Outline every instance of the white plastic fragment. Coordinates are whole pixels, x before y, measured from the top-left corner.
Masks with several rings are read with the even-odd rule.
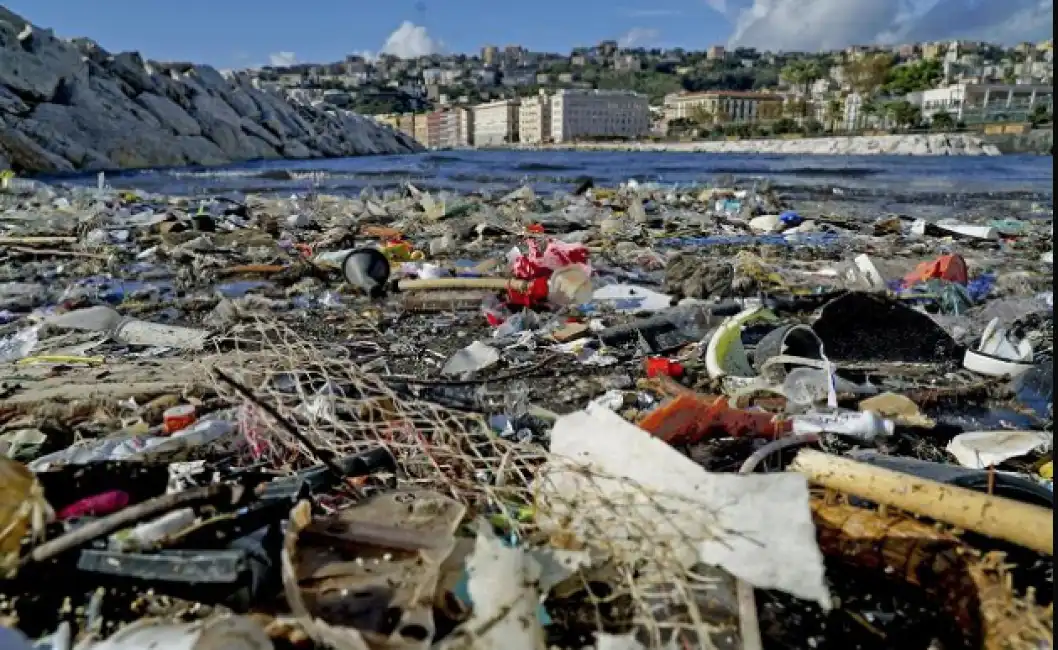
[[[497,349],[479,341],[475,341],[466,347],[458,351],[447,360],[441,371],[445,376],[455,376],[468,375],[486,369],[500,360],[500,353]]]
[[[675,558],[685,570],[698,561],[722,568],[760,589],[779,589],[829,608],[832,604],[824,578],[824,566],[810,512],[807,481],[793,473],[742,476],[710,473],[664,443],[604,408],[592,407],[560,418],[552,431],[551,451],[556,457],[545,468],[537,488],[539,521],[543,527],[570,532],[584,542],[625,556],[645,558],[665,556]]]
[[[596,634],[595,650],[645,650],[645,646],[638,641],[631,635],[613,635],[600,632]]]
[[[532,556],[520,549],[505,546],[492,532],[487,524],[480,524],[473,553],[467,560],[468,592],[474,607],[473,614],[456,639],[444,646],[450,650],[462,649],[487,650],[542,650],[546,647],[544,631],[536,617],[541,595],[538,585],[541,575],[541,567]]]
[[[1007,460],[1025,455],[1037,450],[1045,451],[1053,445],[1052,433],[1038,431],[980,431],[963,433],[954,437],[949,443],[946,448],[963,467],[982,469],[999,464]]]
[[[188,623],[164,622],[153,619],[144,619],[125,627],[103,642],[86,646],[78,646],[78,650],[141,650],[147,648],[155,650],[271,650],[272,643],[262,628],[250,619],[239,616],[225,616],[202,621],[196,621]]]
[[[14,362],[29,356],[38,343],[38,327],[28,327],[0,341],[0,363]]]

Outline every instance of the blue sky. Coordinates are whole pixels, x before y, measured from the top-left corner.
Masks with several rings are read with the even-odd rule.
[[[433,50],[475,52],[484,44],[519,44],[534,50],[561,51],[611,38],[632,45],[701,49],[717,43],[744,44],[764,49],[806,50],[833,49],[856,43],[893,42],[957,38],[977,38],[1010,42],[1048,38],[1053,32],[1053,0],[626,0],[532,0],[528,3],[491,0],[217,0],[100,0],[5,0],[4,5],[38,25],[53,28],[61,37],[88,36],[110,51],[137,50],[149,58],[210,63],[219,67],[242,67],[284,60],[307,62],[335,61],[352,52],[377,52],[383,49],[410,54]]]

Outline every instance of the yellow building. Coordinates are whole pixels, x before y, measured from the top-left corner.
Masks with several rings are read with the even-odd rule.
[[[922,50],[922,57],[927,60],[932,60],[940,58],[946,50],[945,44],[941,43],[928,43],[923,45]]]
[[[429,142],[428,113],[414,113],[414,126],[413,135],[414,139],[424,146],[428,146]]]
[[[664,114],[667,121],[679,119],[695,119],[703,115],[711,117],[715,122],[752,122],[762,120],[776,119],[781,116],[783,101],[783,97],[777,94],[754,92],[728,91],[710,91],[712,92],[670,94],[664,98]]]

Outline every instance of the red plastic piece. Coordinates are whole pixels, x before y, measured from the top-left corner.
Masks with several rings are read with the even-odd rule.
[[[130,495],[124,491],[113,490],[82,499],[61,509],[56,515],[58,520],[64,520],[87,516],[104,516],[120,510],[130,504]]]
[[[963,285],[968,284],[968,272],[966,262],[959,254],[948,254],[931,261],[921,263],[910,273],[904,279],[905,286],[912,286],[933,279],[940,279]]]
[[[758,437],[772,439],[782,437],[791,431],[793,423],[766,412],[750,411],[731,408],[726,399],[683,394],[663,404],[646,415],[639,423],[640,428],[673,445],[693,444],[709,438],[720,437]]]
[[[660,376],[667,376],[675,378],[682,377],[685,371],[684,367],[678,363],[662,357],[649,357],[644,360],[644,365],[647,377],[652,378]]]
[[[509,286],[507,290],[508,295],[507,304],[514,306],[530,307],[542,305],[546,302],[548,295],[548,282],[546,278],[537,278],[531,282],[527,291],[523,292]]]

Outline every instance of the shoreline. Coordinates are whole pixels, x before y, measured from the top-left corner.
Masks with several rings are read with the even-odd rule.
[[[760,154],[827,155],[968,156],[994,156],[1003,155],[999,148],[979,135],[963,133],[933,133],[873,136],[837,136],[785,139],[710,140],[687,142],[657,142],[645,141],[623,142],[589,142],[542,144],[513,144],[508,146],[483,148],[492,150],[654,152]]]

